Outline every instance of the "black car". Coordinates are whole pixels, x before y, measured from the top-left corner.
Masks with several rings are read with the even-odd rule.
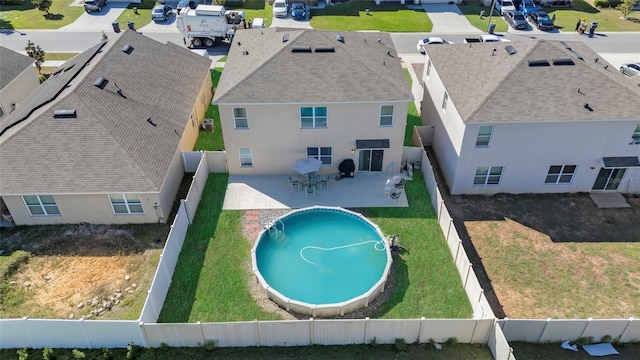
[[[85,0],[84,4],[84,8],[86,12],[90,12],[94,11],[101,12],[102,8],[102,7],[107,5],[107,0]]]
[[[548,31],[556,29],[554,23],[547,13],[543,11],[538,11],[536,12],[532,12],[528,15],[530,20],[539,30]]]
[[[519,11],[510,11],[506,13],[505,17],[505,21],[513,28],[519,30],[523,30],[527,29],[529,25],[524,15]]]

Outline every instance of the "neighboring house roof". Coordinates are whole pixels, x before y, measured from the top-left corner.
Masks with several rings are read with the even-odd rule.
[[[389,34],[381,33],[323,31],[314,30],[270,29],[236,31],[213,102],[220,104],[247,103],[311,103],[389,101],[409,101],[413,98],[394,46]],[[337,40],[340,35],[343,41]]]
[[[196,102],[205,77],[209,74],[210,60],[171,43],[161,44],[129,29],[95,59],[68,90],[59,95],[60,99],[41,109],[19,126],[0,137],[0,194],[70,194],[125,192],[156,192],[160,190],[178,147],[181,136]],[[54,118],[54,111],[63,109],[76,110],[76,118]],[[99,77],[107,79],[102,89],[94,84]],[[127,45],[132,46],[127,54],[122,49]]]
[[[1,136],[12,127],[16,126],[23,121],[28,119],[31,114],[38,109],[55,100],[60,93],[65,90],[70,81],[78,75],[95,55],[100,51],[105,44],[101,42],[80,54],[67,61],[61,66],[57,70],[49,79],[41,84],[24,100],[22,104],[7,117],[0,122],[0,141],[2,141]]]
[[[0,89],[4,89],[7,85],[26,69],[32,67],[35,60],[25,55],[23,55],[7,48],[0,46]]]
[[[601,58],[583,42],[566,42],[538,40],[529,42],[491,43],[470,45],[466,44],[428,47],[427,53],[451,100],[465,123],[588,121],[625,120],[638,120],[640,116],[640,87]],[[530,61],[546,59],[550,66],[530,66]],[[573,65],[554,65],[553,59],[570,59]],[[518,52],[510,55],[506,48],[512,46]],[[533,62],[538,65],[544,62]]]

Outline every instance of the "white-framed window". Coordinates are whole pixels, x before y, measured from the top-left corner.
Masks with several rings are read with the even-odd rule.
[[[478,147],[488,147],[490,143],[491,138],[493,129],[493,126],[480,126],[479,128],[475,146]]]
[[[380,122],[380,126],[392,126],[393,124],[394,105],[383,105],[382,107],[381,105]]]
[[[249,129],[248,122],[247,112],[246,108],[233,108],[233,112],[235,127],[237,129]]]
[[[307,157],[313,157],[321,160],[323,165],[328,165],[332,164],[332,148],[330,147],[308,147],[307,150]]]
[[[252,149],[250,148],[240,148],[239,151],[240,166],[243,167],[252,167],[253,165]]]
[[[327,107],[301,107],[300,110],[301,128],[327,128]]]
[[[22,197],[29,211],[31,216],[49,216],[60,215],[60,212],[54,199],[52,195],[26,195]]]
[[[545,180],[545,184],[567,184],[571,183],[577,169],[577,165],[551,165],[549,169]]]
[[[445,91],[443,98],[442,107],[443,110],[446,111],[447,104],[449,97],[448,98],[448,93]]]
[[[473,185],[499,185],[501,177],[503,170],[503,166],[492,166],[490,167],[478,167],[476,170]]]
[[[639,145],[640,145],[640,123],[638,123],[636,127],[632,136],[632,144]]]
[[[427,63],[426,76],[429,77],[430,75],[431,68],[432,64],[430,60],[430,58]]]
[[[142,204],[139,195],[135,194],[109,194],[110,201],[114,214],[143,214],[144,212]]]

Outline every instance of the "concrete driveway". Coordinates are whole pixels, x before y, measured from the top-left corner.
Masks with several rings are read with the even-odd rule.
[[[423,4],[422,6],[427,13],[433,24],[432,33],[464,33],[471,34],[483,32],[471,25],[456,5],[452,4]]]
[[[153,21],[137,30],[143,32],[147,31],[148,32],[171,33],[179,33],[176,23],[176,18],[175,7],[172,13],[166,21],[162,22],[153,22]]]
[[[270,27],[286,28],[303,29],[312,29],[309,23],[309,7],[307,4],[306,9],[306,18],[303,20],[297,20],[293,19],[290,12],[286,18],[278,18],[274,16]]]
[[[72,23],[61,28],[61,30],[113,30],[112,24],[122,13],[126,8],[128,4],[118,3],[112,4],[108,3],[100,12],[83,13],[77,20]]]

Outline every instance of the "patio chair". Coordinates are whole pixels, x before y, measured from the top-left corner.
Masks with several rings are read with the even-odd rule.
[[[291,189],[295,188],[293,187],[295,186],[299,191],[301,183],[299,179],[300,178],[294,178],[290,176],[289,177],[289,178]]]
[[[307,198],[311,193],[315,198],[315,193],[316,187],[312,185],[310,185],[305,187],[305,191]]]
[[[320,187],[321,189],[324,185],[325,186],[327,190],[329,187],[330,177],[328,176],[322,176],[319,181]]]
[[[389,197],[393,202],[395,205],[396,200],[401,197],[402,193],[402,189],[399,189],[389,194]]]
[[[397,189],[403,189],[406,182],[403,177],[393,186]]]

